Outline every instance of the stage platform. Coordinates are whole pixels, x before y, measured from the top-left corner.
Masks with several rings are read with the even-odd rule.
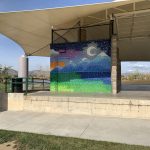
[[[98,98],[102,98],[119,99],[128,99],[126,98],[131,99],[141,99],[150,100],[150,85],[148,84],[139,84],[136,83],[132,84],[122,84],[121,90],[118,94],[114,95],[110,93],[111,94],[95,93],[64,93],[66,92],[60,93],[59,91],[59,93],[47,91],[41,91],[27,94],[29,95],[27,96],[53,96],[60,97],[64,96],[69,97],[87,97]]]
[[[118,94],[117,95],[107,94],[97,94],[65,93],[56,93],[48,92],[40,91],[42,92],[31,93],[24,97],[23,110],[28,111],[41,112],[45,112],[61,114],[74,114],[85,115],[100,116],[111,117],[130,118],[150,119],[150,92],[146,91],[122,91]]]
[[[2,103],[6,105],[5,106],[3,110],[16,111],[23,111],[44,112],[60,114],[81,115],[99,116],[112,117],[127,118],[131,118],[150,119],[150,93],[147,89],[147,91],[137,91],[129,90],[125,89],[127,90],[122,91],[116,95],[111,94],[83,93],[53,93],[49,91],[43,91],[32,93],[28,93],[28,95],[24,95],[23,93],[16,93],[2,94],[1,96],[3,100]]]
[[[41,91],[27,94],[29,95],[27,96],[40,96],[44,97],[43,96],[47,97],[51,96],[58,97],[78,97],[85,98],[83,97],[92,98],[103,98],[118,99],[128,99],[126,98],[131,99],[138,99],[136,100],[141,99],[150,100],[150,91],[131,91],[125,90],[127,91],[121,91],[117,94],[116,95],[110,94],[94,93],[66,93],[64,92],[60,93],[56,93],[48,91]]]

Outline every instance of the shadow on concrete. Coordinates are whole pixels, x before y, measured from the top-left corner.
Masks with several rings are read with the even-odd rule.
[[[5,111],[9,110],[8,109],[8,94],[6,93],[0,93],[0,112]]]
[[[121,89],[123,91],[150,91],[150,85],[146,84],[122,84]]]

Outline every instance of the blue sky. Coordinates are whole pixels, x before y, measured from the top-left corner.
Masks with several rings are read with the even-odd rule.
[[[71,6],[85,4],[97,3],[104,2],[108,2],[113,0],[0,0],[0,11],[12,11],[27,10],[38,9],[49,8],[58,7]]]
[[[0,0],[0,12],[14,11],[27,10],[40,9],[58,7],[71,6],[75,5],[88,4],[95,3],[113,1],[111,0]],[[21,47],[14,42],[0,34],[0,64],[11,66],[15,69],[18,70],[18,60],[20,56],[24,54],[24,53]],[[150,72],[150,66],[149,68],[150,63],[148,62],[125,62],[127,63],[122,63],[122,72],[132,72],[137,70],[141,70],[143,72]],[[44,68],[48,68],[49,66],[50,59],[49,58],[41,57],[30,57],[30,70],[39,69],[39,66],[42,66]]]

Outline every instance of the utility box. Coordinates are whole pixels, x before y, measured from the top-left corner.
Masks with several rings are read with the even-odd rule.
[[[23,78],[12,78],[11,85],[12,93],[22,93],[23,91]]]

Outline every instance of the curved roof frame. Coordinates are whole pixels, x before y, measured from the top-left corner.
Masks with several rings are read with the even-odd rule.
[[[0,33],[3,34],[11,39],[17,43],[23,48],[26,55],[30,55],[32,54],[35,56],[50,56],[50,50],[49,45],[51,42],[51,33],[52,29],[66,28],[71,27],[77,22],[79,21],[81,22],[81,26],[88,25],[96,24],[108,21],[108,20],[112,19],[112,14],[116,13],[132,11],[133,11],[134,6],[131,10],[130,5],[134,5],[137,3],[144,2],[147,0],[126,0],[122,1],[116,1],[104,3],[79,6],[74,6],[62,8],[55,8],[40,10],[28,11],[14,12],[0,13]],[[129,8],[127,7],[125,6],[129,6]]]

